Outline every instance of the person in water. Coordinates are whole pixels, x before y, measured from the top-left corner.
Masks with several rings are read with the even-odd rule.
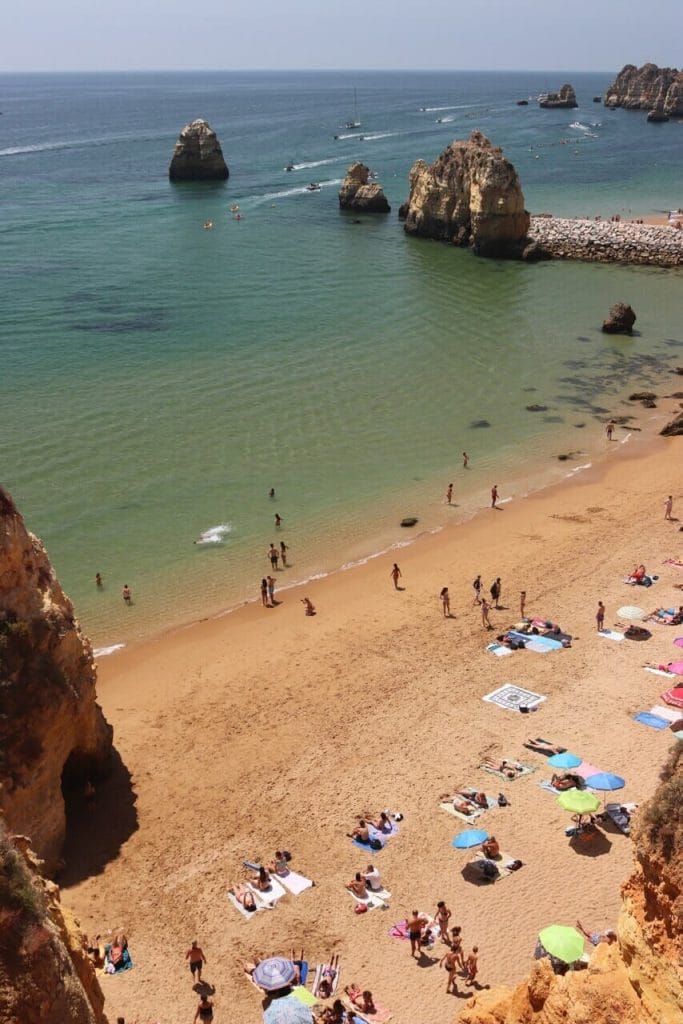
[[[132,596],[131,591],[128,585],[124,584],[122,592],[122,596],[125,603],[130,606],[132,603]]]
[[[95,576],[95,579],[96,585],[100,589],[103,585],[103,580],[101,575],[98,571]]]
[[[283,568],[287,568],[287,556],[288,546],[284,541],[280,541],[280,555],[282,563]]]

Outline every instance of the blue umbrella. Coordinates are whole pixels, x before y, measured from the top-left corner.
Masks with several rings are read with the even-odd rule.
[[[466,849],[474,846],[479,845],[489,838],[489,834],[482,830],[470,829],[462,832],[455,837],[452,841],[452,846],[457,849]]]
[[[592,789],[604,791],[611,791],[623,788],[625,785],[625,779],[611,773],[597,773],[586,778],[586,785]]]
[[[296,969],[291,960],[281,957],[273,957],[261,961],[252,972],[252,978],[259,987],[267,991],[274,991],[281,988],[285,988],[293,982],[296,975]]]
[[[576,767],[581,763],[583,759],[567,751],[568,752],[559,753],[552,756],[548,759],[548,764],[555,768],[568,769]]]

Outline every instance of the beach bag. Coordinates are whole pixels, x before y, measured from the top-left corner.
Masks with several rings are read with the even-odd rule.
[[[369,841],[369,845],[371,849],[376,850],[381,850],[383,847],[381,841],[377,838],[371,838]]]
[[[365,914],[368,910],[368,905],[365,903],[358,903],[354,909],[354,914]]]

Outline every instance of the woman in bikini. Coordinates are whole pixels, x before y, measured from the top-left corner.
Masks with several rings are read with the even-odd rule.
[[[440,593],[440,597],[442,604],[444,617],[450,617],[450,599],[448,587],[443,587]]]
[[[272,886],[271,879],[269,874],[265,867],[260,867],[257,875],[252,876],[251,881],[254,886],[260,891],[268,891]]]
[[[451,939],[450,943],[451,947],[451,952],[457,957],[457,961],[460,968],[464,968],[464,961],[462,949],[462,930],[461,926],[454,926],[451,930]]]
[[[261,597],[262,603],[264,607],[269,607],[268,594],[268,584],[267,579],[263,578],[260,585]]]
[[[288,861],[283,852],[276,850],[274,859],[268,866],[270,871],[280,876],[286,876],[289,872]]]
[[[244,908],[249,913],[256,912],[257,908],[256,900],[253,892],[247,888],[246,884],[238,883],[228,890],[234,897]]]
[[[375,828],[380,832],[384,834],[389,834],[393,832],[394,827],[392,822],[387,813],[383,811],[380,814],[378,818],[374,819],[366,815],[364,820]]]
[[[365,990],[361,991],[360,988],[353,984],[346,987],[345,991],[351,1001],[357,1009],[364,1013],[373,1014],[377,1014],[377,1007],[375,1006],[372,994],[370,990]]]
[[[492,770],[503,774],[510,779],[516,778],[522,772],[522,766],[517,763],[508,761],[503,759],[499,760],[488,757],[484,759],[483,765]]]
[[[360,899],[366,899],[368,896],[365,879],[362,876],[360,872],[356,872],[355,877],[344,887]]]
[[[466,791],[459,791],[459,795],[463,797],[468,801],[474,803],[478,808],[487,809],[488,807],[488,800],[485,793],[471,789]]]
[[[207,995],[202,995],[195,1016],[194,1021],[209,1022],[213,1021],[213,1002],[209,999]]]
[[[451,912],[447,907],[444,901],[438,901],[435,915],[435,919],[439,926],[442,941],[448,944],[449,943],[448,932],[448,924],[451,916]]]

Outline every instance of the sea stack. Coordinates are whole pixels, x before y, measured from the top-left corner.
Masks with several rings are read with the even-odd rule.
[[[601,330],[605,333],[615,334],[617,333],[631,335],[633,326],[636,320],[636,315],[631,306],[621,302],[618,302],[611,307],[607,319],[603,321]]]
[[[639,68],[631,64],[625,65],[608,88],[605,97],[605,105],[611,107],[620,107],[633,110],[661,111],[666,115],[683,117],[683,72],[673,68],[659,68],[656,64],[648,63]],[[663,120],[659,116],[649,120]]]
[[[339,192],[340,209],[361,212],[371,212],[388,213],[391,209],[381,186],[377,183],[369,180],[370,171],[368,167],[360,162],[355,162],[348,169]]]
[[[561,88],[559,93],[549,93],[543,96],[539,100],[539,107],[543,108],[558,109],[572,109],[578,107],[575,92],[571,84],[566,83]]]
[[[214,131],[206,120],[198,119],[189,123],[182,129],[175,146],[169,169],[169,178],[174,181],[211,181],[226,180],[229,176],[229,170],[224,158],[220,144]]]
[[[407,201],[401,206],[399,214],[405,221],[405,231],[410,234],[445,241],[458,246],[471,246],[479,255],[502,256],[519,255],[519,244],[526,236],[530,222],[518,176],[514,166],[504,157],[501,149],[494,146],[480,131],[474,131],[467,141],[453,141],[431,166],[419,159],[413,166],[409,174],[410,193]]]

